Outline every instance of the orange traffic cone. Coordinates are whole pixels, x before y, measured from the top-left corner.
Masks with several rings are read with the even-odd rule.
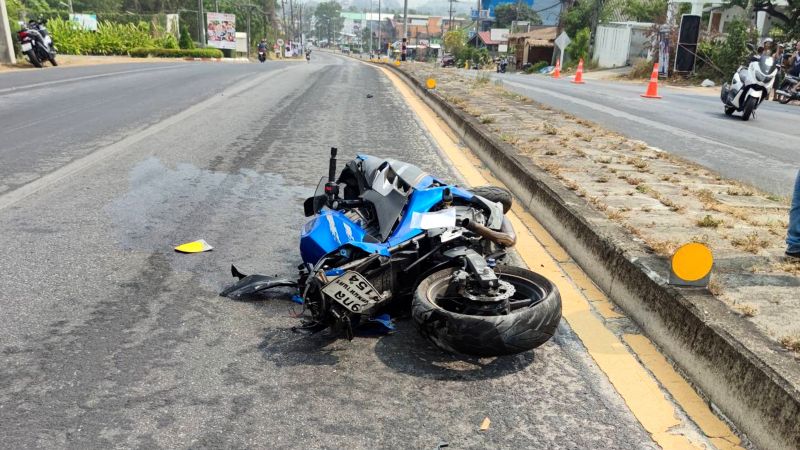
[[[553,73],[552,78],[557,79],[561,78],[560,77],[560,68],[561,70],[560,63],[560,59],[557,59],[555,69]]]
[[[579,62],[575,77],[572,81],[572,83],[579,84],[584,84],[584,82],[582,77],[583,73],[583,61],[582,57],[579,61]]]
[[[658,95],[658,63],[655,63],[648,86],[647,90],[645,94],[641,94],[641,97],[658,99],[663,98]]]

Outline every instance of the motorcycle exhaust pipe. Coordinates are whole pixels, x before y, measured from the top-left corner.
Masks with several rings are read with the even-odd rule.
[[[466,219],[462,221],[461,226],[474,233],[495,243],[504,247],[513,247],[516,243],[516,235],[510,222],[505,216],[503,219],[500,231],[494,231],[483,225]]]

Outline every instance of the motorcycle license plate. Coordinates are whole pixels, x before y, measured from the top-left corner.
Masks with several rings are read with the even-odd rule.
[[[352,271],[348,271],[325,286],[321,291],[330,297],[335,301],[354,313],[362,313],[380,299],[380,296],[373,286],[359,273]]]
[[[22,52],[26,52],[31,50],[32,46],[30,43],[23,43],[22,42],[21,47]]]

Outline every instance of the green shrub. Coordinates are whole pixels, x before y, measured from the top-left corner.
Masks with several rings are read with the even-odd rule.
[[[188,58],[222,58],[223,54],[221,50],[212,48],[198,49],[175,49],[153,48],[134,48],[129,51],[130,57],[142,57],[140,58],[151,57],[180,58],[190,57]]]
[[[188,27],[185,25],[181,27],[179,46],[182,49],[194,49],[195,47],[194,42],[193,42],[189,32]]]
[[[698,57],[696,63],[696,72],[698,76],[717,80],[726,79],[731,76],[738,66],[744,62],[751,51],[745,46],[749,42],[755,42],[755,36],[751,35],[745,22],[741,21],[733,21],[725,24],[726,37],[701,41],[698,45]]]
[[[179,49],[179,43],[175,36],[167,32],[160,40],[160,47],[167,49]]]
[[[93,32],[79,29],[71,22],[57,18],[48,21],[47,27],[60,53],[69,54],[96,55],[125,55],[131,48],[144,47],[155,47],[161,43],[151,37],[149,24],[142,22],[135,24],[129,23],[123,24],[108,22],[99,22],[97,31]]]
[[[586,59],[588,55],[590,36],[590,28],[584,28],[577,32],[573,40],[567,47],[566,51],[570,58],[571,63],[577,64],[580,58]]]

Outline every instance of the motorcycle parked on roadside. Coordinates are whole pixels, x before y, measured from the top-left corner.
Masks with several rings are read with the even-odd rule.
[[[498,62],[497,63],[497,67],[496,69],[497,73],[506,73],[508,62],[506,58],[500,58]]]
[[[491,186],[467,189],[446,183],[405,162],[360,154],[349,162],[336,178],[336,149],[332,148],[328,176],[321,179],[315,194],[304,202],[305,215],[312,218],[303,226],[300,236],[301,265],[298,281],[260,275],[244,275],[233,265],[231,269],[238,282],[222,291],[221,295],[240,300],[266,289],[282,286],[297,288],[294,302],[302,303],[304,320],[299,329],[314,332],[329,328],[339,335],[352,339],[361,328],[381,324],[390,330],[393,326],[388,311],[409,311],[420,332],[440,348],[453,352],[479,356],[494,356],[518,353],[540,346],[552,337],[561,318],[561,299],[556,286],[546,278],[532,271],[506,264],[507,250],[516,244],[516,235],[505,213],[511,208],[512,197],[506,190]]]
[[[20,22],[21,28],[17,34],[21,50],[27,57],[33,66],[40,68],[43,66],[43,61],[49,61],[53,66],[57,66],[56,55],[57,51],[43,21],[39,22],[32,20],[27,23]]]
[[[787,73],[784,78],[779,88],[775,92],[775,98],[782,104],[786,104],[793,100],[800,100],[800,92],[797,91],[797,86],[800,81],[800,77],[794,76]]]
[[[768,97],[778,71],[774,59],[768,55],[754,55],[749,58],[747,66],[740,66],[734,74],[731,83],[725,83],[721,90],[721,99],[724,105],[724,113],[730,117],[734,112],[742,112],[742,119],[746,121],[750,119],[760,104]],[[748,44],[749,49],[753,50],[752,44]]]

